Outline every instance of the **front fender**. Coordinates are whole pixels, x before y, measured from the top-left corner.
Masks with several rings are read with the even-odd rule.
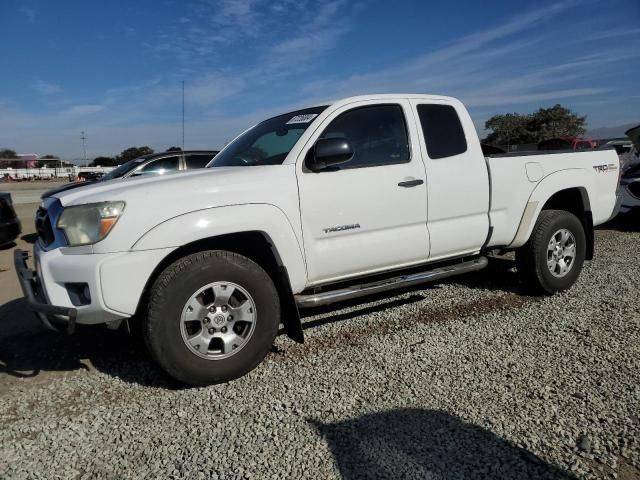
[[[592,193],[594,188],[593,184],[594,180],[586,169],[567,169],[552,173],[542,179],[533,190],[528,200],[516,234],[512,242],[507,246],[510,248],[516,248],[520,247],[526,243],[530,236],[541,211],[549,199],[555,194],[563,190],[575,188],[579,189],[582,195],[583,203],[589,211],[591,208],[591,203]]]
[[[133,251],[154,249],[177,248],[192,242],[222,235],[250,231],[259,231],[266,234],[275,247],[284,266],[287,270],[292,290],[296,293],[303,290],[306,284],[306,267],[302,250],[291,223],[282,210],[271,204],[245,204],[210,208],[190,212],[168,219],[144,233],[131,247]]]

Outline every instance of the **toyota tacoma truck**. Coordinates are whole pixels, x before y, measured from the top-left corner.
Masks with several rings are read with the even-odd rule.
[[[37,238],[31,270],[27,252],[15,251],[15,266],[28,304],[47,326],[72,332],[77,324],[139,325],[153,358],[168,374],[186,384],[199,385],[228,381],[251,371],[268,354],[281,323],[288,337],[303,342],[299,310],[437,280],[485,268],[491,251],[515,251],[517,270],[528,287],[545,295],[569,289],[594,253],[593,227],[606,221],[616,212],[619,163],[615,151],[483,155],[474,125],[463,104],[454,98],[428,95],[375,95],[354,97],[276,116],[254,125],[227,145],[206,169],[174,175],[106,182],[46,197],[36,215]]]

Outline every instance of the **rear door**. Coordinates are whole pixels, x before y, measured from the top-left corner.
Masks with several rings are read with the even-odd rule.
[[[309,171],[300,159],[297,168],[302,222],[309,283],[320,283],[425,261],[428,255],[427,215],[425,173],[415,133],[405,114],[411,113],[409,103],[403,100],[381,104],[377,102],[361,102],[341,107],[326,118],[304,148],[302,156],[308,155],[319,138],[339,137],[348,139],[354,150],[354,159],[330,169],[318,172]]]
[[[489,178],[487,168],[473,124],[464,107],[459,102],[411,100],[417,114],[421,148],[427,173],[428,191],[428,227],[430,238],[430,259],[435,259],[478,252],[487,238],[489,226]]]

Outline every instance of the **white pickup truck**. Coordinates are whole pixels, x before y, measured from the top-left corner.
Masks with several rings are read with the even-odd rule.
[[[227,381],[242,375],[258,365],[270,349],[281,322],[290,338],[303,341],[298,308],[322,305],[483,269],[491,251],[516,251],[517,267],[526,284],[545,295],[571,288],[586,261],[593,256],[593,226],[607,221],[616,211],[619,164],[615,151],[498,155],[485,158],[470,116],[460,101],[447,97],[420,95],[372,95],[351,98],[270,118],[243,132],[217,155],[208,169],[145,179],[115,180],[57,194],[44,200],[35,220],[39,237],[34,248],[35,272],[27,267],[28,253],[15,251],[16,269],[28,303],[47,326],[72,332],[76,324],[106,324],[114,328],[122,322],[139,322],[153,357],[170,375],[185,383],[199,385]]]

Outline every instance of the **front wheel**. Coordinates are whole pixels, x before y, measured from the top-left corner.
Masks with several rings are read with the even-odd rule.
[[[204,385],[228,381],[243,375],[257,366],[267,354],[273,343],[280,320],[280,309],[278,293],[270,276],[258,265],[250,259],[235,253],[224,251],[203,251],[180,259],[165,269],[155,281],[150,294],[144,331],[146,343],[153,357],[168,374],[185,384]]]
[[[583,225],[577,217],[570,212],[559,210],[543,210],[538,219],[527,243],[516,251],[516,259],[517,269],[526,284],[536,293],[551,294],[569,289],[576,281],[582,269],[586,254],[586,237]]]

